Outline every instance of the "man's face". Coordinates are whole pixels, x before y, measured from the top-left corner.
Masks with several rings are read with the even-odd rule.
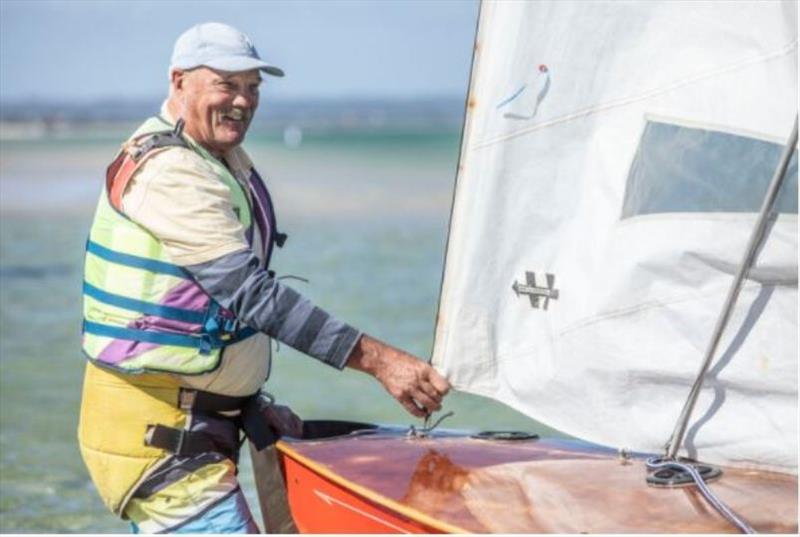
[[[243,140],[259,102],[259,88],[261,77],[258,70],[253,70],[233,73],[213,70],[204,66],[190,71],[176,71],[172,73],[173,95],[185,121],[185,132],[201,145],[217,156],[239,145]]]

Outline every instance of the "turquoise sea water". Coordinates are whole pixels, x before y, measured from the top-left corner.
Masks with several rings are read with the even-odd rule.
[[[105,165],[113,157],[122,129],[117,133],[90,136],[78,132],[61,139],[2,143],[0,147],[0,532],[127,532],[128,526],[108,513],[97,496],[79,457],[76,435],[83,362],[79,347],[81,263],[84,243]],[[277,207],[280,226],[291,236],[285,248],[276,254],[273,267],[280,274],[295,274],[311,281],[294,285],[326,309],[375,336],[427,359],[430,354],[458,145],[457,132],[404,132],[337,133],[307,137],[298,148],[288,149],[278,136],[256,135],[248,139],[247,148],[267,179]],[[419,422],[405,413],[373,379],[354,371],[337,372],[283,346],[275,356],[267,389],[305,418],[345,419],[406,425]],[[456,413],[444,425],[476,429],[511,428],[548,432],[544,427],[496,402],[465,394],[451,394],[444,407]],[[249,497],[256,497],[248,462],[244,463],[241,475]]]

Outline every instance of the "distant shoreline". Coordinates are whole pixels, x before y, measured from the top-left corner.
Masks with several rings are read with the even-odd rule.
[[[282,122],[267,120],[257,121],[252,125],[247,139],[264,138],[278,141],[282,138],[291,146],[290,138],[301,135],[307,139],[332,139],[337,137],[350,138],[358,137],[367,138],[371,136],[404,138],[409,139],[417,137],[428,138],[432,136],[459,136],[461,126],[449,122],[435,123],[420,121],[414,121],[369,123],[330,119],[306,120],[299,122]],[[63,142],[92,142],[119,141],[124,139],[140,124],[142,120],[106,120],[74,121],[57,119],[49,121],[37,120],[11,121],[0,120],[0,142],[13,143]]]
[[[251,128],[256,132],[283,133],[287,128],[296,127],[308,132],[335,131],[375,131],[407,129],[429,131],[460,129],[463,119],[464,99],[456,96],[397,100],[375,99],[279,100],[262,103]],[[161,99],[147,99],[130,101],[54,102],[31,99],[27,100],[0,100],[0,140],[30,140],[89,132],[116,134],[126,130],[143,119],[158,112]]]

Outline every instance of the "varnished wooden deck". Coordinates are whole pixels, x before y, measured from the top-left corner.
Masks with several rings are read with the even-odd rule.
[[[663,489],[650,487],[645,483],[646,472],[642,458],[622,461],[614,452],[575,442],[559,440],[489,441],[460,436],[444,436],[424,439],[408,438],[395,433],[381,432],[374,434],[313,441],[280,442],[278,448],[283,457],[289,500],[300,531],[329,532],[399,532],[618,533],[725,533],[737,530],[714,511],[693,487]],[[723,500],[759,532],[797,533],[797,476],[725,468],[723,476],[709,485]]]

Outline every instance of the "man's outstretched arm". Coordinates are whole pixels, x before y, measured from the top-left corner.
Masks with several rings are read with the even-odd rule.
[[[207,262],[185,267],[207,293],[244,323],[302,352],[340,369],[347,366],[373,375],[396,400],[411,414],[422,417],[441,408],[441,400],[450,388],[448,382],[429,365],[406,353],[361,333],[350,325],[336,319],[290,287],[283,284],[259,266],[258,260],[250,249],[243,249]]]
[[[448,393],[450,386],[447,380],[428,364],[401,350],[397,349],[364,334],[360,339],[350,355],[347,366],[374,376],[394,398],[398,400],[408,412],[418,417],[422,417],[441,409],[442,398]]]

